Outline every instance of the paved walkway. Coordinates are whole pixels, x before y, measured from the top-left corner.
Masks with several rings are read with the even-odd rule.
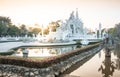
[[[0,43],[0,52],[6,52],[10,49],[16,47],[18,47],[25,44],[21,42],[6,42],[4,43]]]

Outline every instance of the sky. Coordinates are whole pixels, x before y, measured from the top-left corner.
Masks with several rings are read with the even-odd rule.
[[[24,24],[29,25],[38,24],[46,26],[49,22],[59,20],[65,20],[69,18],[70,14],[72,11],[76,11],[76,7],[77,9],[78,7],[79,17],[82,21],[83,22],[85,27],[92,29],[97,29],[100,22],[102,24],[102,28],[107,28],[114,27],[114,25],[120,22],[120,0],[0,0],[0,16],[5,16],[10,17],[14,25],[15,24]]]

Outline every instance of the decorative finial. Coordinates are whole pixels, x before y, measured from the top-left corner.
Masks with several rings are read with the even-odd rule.
[[[79,18],[78,13],[78,8],[76,8],[76,18]]]

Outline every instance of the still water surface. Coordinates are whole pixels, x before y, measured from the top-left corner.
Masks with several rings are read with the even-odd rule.
[[[23,51],[25,48],[28,52],[28,57],[44,57],[55,56],[60,55],[67,52],[74,50],[80,46],[72,45],[70,46],[62,46],[48,47],[21,47],[13,50],[16,52],[11,56],[16,56],[23,57]]]
[[[69,70],[68,68],[69,72],[65,71],[67,72],[63,74],[69,74],[69,76],[77,77],[75,76],[84,77],[120,77],[120,46],[118,46],[113,50],[111,50],[109,55],[112,57],[107,56],[109,57],[104,56],[107,54],[108,54],[106,49],[103,49],[91,58],[87,60],[81,65],[81,62],[77,63],[77,67],[77,68],[76,67],[76,66],[74,66],[70,69]],[[76,68],[75,70],[74,67],[75,68]],[[73,68],[74,70],[72,70]]]

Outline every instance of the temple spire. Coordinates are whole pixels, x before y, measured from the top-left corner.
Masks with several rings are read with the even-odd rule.
[[[74,13],[74,11],[72,11],[71,15],[70,13],[70,18],[68,19],[74,19],[75,18]]]
[[[99,25],[99,38],[101,38],[101,27],[102,27],[100,22]]]
[[[76,18],[79,18],[78,13],[78,8],[76,8]]]

